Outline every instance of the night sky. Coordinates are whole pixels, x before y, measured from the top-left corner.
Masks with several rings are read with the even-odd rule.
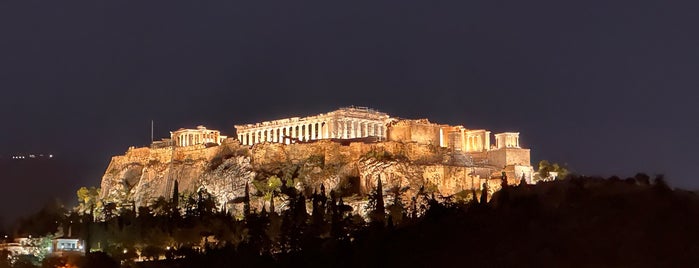
[[[98,186],[111,156],[124,153],[130,146],[147,146],[150,138],[150,120],[155,120],[155,137],[167,137],[170,130],[202,124],[233,135],[234,125],[293,116],[311,115],[350,105],[368,106],[401,118],[428,118],[434,122],[489,129],[495,132],[520,131],[522,146],[532,149],[532,164],[544,159],[566,164],[579,174],[632,176],[636,173],[665,174],[671,186],[699,189],[699,180],[695,180],[699,149],[698,98],[699,78],[699,4],[695,1],[578,1],[454,1],[237,1],[233,0],[187,1],[98,0],[54,1],[0,1],[0,117],[0,155],[5,158],[20,152],[45,152],[57,155],[52,165],[1,165],[0,217],[8,222],[18,215],[35,211],[42,204],[56,196],[72,203],[78,186]]]

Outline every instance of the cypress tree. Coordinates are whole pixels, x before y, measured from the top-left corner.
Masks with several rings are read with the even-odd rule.
[[[382,181],[381,180],[380,176],[379,174],[377,185],[377,193],[376,210],[379,214],[381,216],[385,215],[385,209],[383,197]]]
[[[178,182],[179,181],[175,180],[173,190],[172,197],[171,199],[174,207],[177,208],[179,203],[179,195]]]
[[[483,185],[481,197],[480,203],[482,204],[486,204],[488,200],[488,184],[486,181]]]
[[[412,214],[411,218],[414,220],[417,219],[417,201],[416,197],[412,197]]]
[[[180,216],[179,205],[179,195],[178,182],[179,181],[175,180],[173,188],[173,190],[170,207],[171,208],[170,215],[172,217],[178,217]]]
[[[275,211],[274,201],[275,191],[272,191],[270,201],[270,213],[274,213]]]
[[[525,186],[527,184],[526,180],[525,173],[522,173],[522,175],[519,186]]]
[[[249,189],[249,185],[247,181],[245,185],[244,200],[244,216],[246,217],[250,215],[250,204]]]

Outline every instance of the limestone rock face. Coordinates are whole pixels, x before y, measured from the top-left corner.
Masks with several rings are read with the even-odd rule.
[[[253,182],[264,181],[274,175],[286,181],[292,179],[295,187],[309,195],[323,184],[328,191],[333,190],[346,196],[357,194],[361,195],[369,193],[376,186],[376,181],[380,176],[386,190],[397,187],[409,187],[408,195],[414,195],[423,185],[446,196],[474,188],[479,189],[485,179],[499,172],[502,168],[483,166],[477,167],[454,164],[454,157],[442,148],[414,143],[389,142],[341,144],[333,141],[323,140],[311,143],[300,143],[288,145],[275,143],[264,143],[246,147],[232,139],[228,139],[218,146],[208,147],[201,145],[182,147],[152,148],[131,148],[123,155],[113,157],[102,179],[101,188],[101,197],[108,202],[118,203],[135,201],[138,206],[147,205],[160,197],[171,198],[175,180],[181,193],[195,192],[203,188],[215,197],[220,207],[243,195],[245,184],[249,183],[252,194],[257,196],[251,204],[259,210],[268,200],[262,199],[263,193],[258,194]],[[283,207],[283,203],[276,206]]]
[[[252,169],[251,158],[246,156],[235,156],[224,160],[218,167],[209,166],[209,171],[203,173],[198,183],[199,187],[202,187],[215,196],[219,204],[219,207],[225,206],[227,202],[232,200],[237,197],[244,196],[245,184],[252,182],[256,174]]]

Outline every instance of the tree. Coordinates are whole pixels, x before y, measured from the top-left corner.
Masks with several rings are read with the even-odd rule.
[[[258,191],[258,192],[263,194],[264,195],[264,199],[268,199],[272,197],[272,192],[280,190],[280,189],[282,185],[282,180],[277,176],[270,176],[265,180],[253,181],[253,184]]]
[[[369,195],[369,202],[367,203],[367,207],[370,212],[370,217],[372,221],[378,223],[383,224],[385,220],[385,207],[383,197],[383,191],[382,182],[380,176],[378,176],[376,189]]]
[[[84,213],[94,206],[97,206],[99,199],[99,195],[100,189],[93,187],[80,187],[76,192],[78,200],[78,208],[79,212]]]
[[[402,194],[410,188],[408,187],[401,188],[400,186],[395,186],[390,189],[390,191],[393,195],[394,199],[392,204],[388,206],[389,215],[392,220],[392,222],[396,224],[400,224],[406,216],[404,205],[402,199]]]
[[[643,173],[637,173],[635,176],[635,178],[638,184],[648,186],[646,185],[650,185],[650,178],[647,174]]]
[[[175,210],[176,208],[177,210],[179,203],[179,195],[178,182],[179,181],[175,180],[173,188],[172,199],[172,204]]]
[[[541,160],[539,163],[538,174],[540,179],[544,180],[553,179],[564,179],[569,173],[568,169],[564,167],[557,163],[553,163],[553,164],[546,160]],[[551,178],[552,172],[556,174],[554,178]]]
[[[483,187],[481,193],[481,198],[480,203],[483,204],[487,204],[488,202],[488,191],[489,189],[488,184],[486,181],[484,184],[483,182]]]
[[[383,193],[382,182],[379,174],[379,176],[377,180],[377,190],[376,188],[377,193],[377,197],[376,208],[377,212],[384,216],[385,212],[385,207],[383,197]]]
[[[249,189],[249,185],[246,181],[244,195],[244,201],[243,199],[244,205],[244,216],[247,217],[251,214],[250,211],[250,202]]]

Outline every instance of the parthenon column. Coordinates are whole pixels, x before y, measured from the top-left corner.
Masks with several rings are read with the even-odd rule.
[[[363,137],[364,128],[363,125],[362,121],[357,121],[356,138],[360,138]]]
[[[300,140],[304,140],[305,134],[304,125],[298,125],[298,139]]]
[[[333,124],[333,138],[340,138],[342,137],[341,130],[341,122],[339,121],[333,121],[332,126]]]
[[[298,140],[303,141],[305,137],[305,125],[301,125],[303,124],[297,126],[298,129],[296,130],[298,131],[297,136]]]
[[[342,126],[342,121],[337,121],[334,123],[335,125],[336,130],[335,134],[335,138],[342,138],[343,133]]]
[[[310,136],[310,140],[314,140],[316,136],[316,130],[315,123],[313,123],[309,126],[311,126]]]
[[[340,120],[340,138],[344,138],[343,139],[347,138],[347,122],[346,120],[342,120],[341,122]]]
[[[348,121],[350,122],[350,138],[356,138],[356,128],[355,123],[357,123],[353,120]]]

